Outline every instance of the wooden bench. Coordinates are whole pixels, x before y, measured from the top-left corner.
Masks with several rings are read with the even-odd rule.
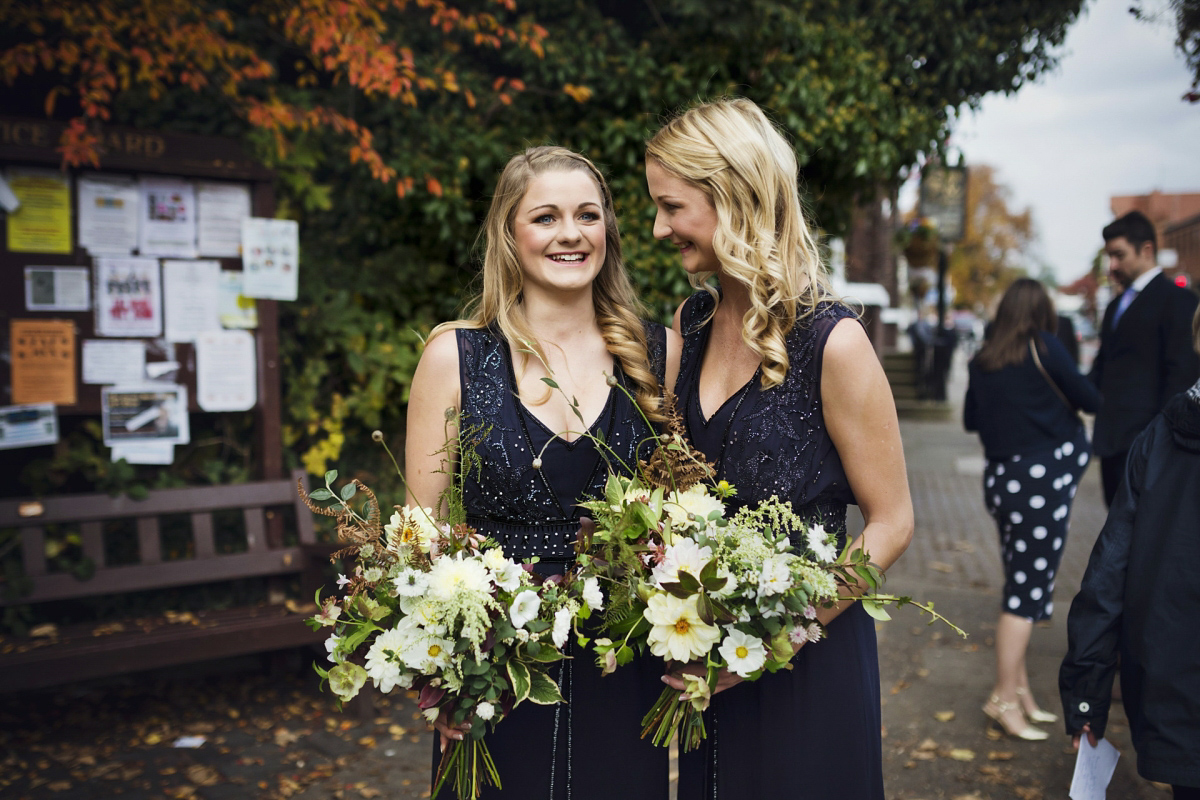
[[[18,691],[187,663],[321,643],[328,632],[310,630],[303,620],[313,612],[312,599],[334,546],[317,544],[312,514],[299,500],[296,481],[308,482],[301,471],[288,479],[229,485],[151,491],[145,500],[94,494],[0,501],[0,527],[19,530],[25,576],[33,590],[21,596],[0,599],[0,606],[95,598],[253,578],[272,582],[272,601],[250,606],[184,613],[157,614],[60,626],[53,637],[29,640],[5,636],[0,644],[0,692]],[[88,581],[49,569],[45,553],[47,525],[78,530],[84,555],[94,563],[95,571]],[[136,562],[106,564],[106,527],[136,525]],[[182,557],[164,557],[160,518],[176,515],[190,519],[190,543]],[[213,513],[236,516],[239,511],[244,529],[244,550],[218,553]],[[286,603],[279,586],[287,576],[300,576],[302,595]],[[295,542],[285,545],[284,516],[289,508],[295,513]]]

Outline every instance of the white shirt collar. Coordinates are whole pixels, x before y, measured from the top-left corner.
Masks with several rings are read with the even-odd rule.
[[[1135,292],[1140,293],[1152,279],[1162,272],[1162,267],[1155,266],[1141,275],[1132,282],[1131,287]]]

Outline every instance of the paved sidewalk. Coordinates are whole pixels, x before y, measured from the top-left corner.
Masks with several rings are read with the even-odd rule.
[[[253,659],[227,664],[225,673],[153,673],[22,697],[0,696],[0,796],[36,800],[70,798],[414,798],[427,797],[430,742],[411,700],[401,696],[382,698],[374,716],[364,719],[335,710],[329,696],[318,693],[306,654],[267,672]],[[913,546],[889,573],[887,590],[929,601],[971,634],[964,642],[943,625],[928,626],[913,608],[900,609],[878,629],[883,696],[885,778],[888,800],[1047,800],[1066,797],[1075,758],[1058,723],[1047,742],[1031,743],[1004,737],[980,710],[994,677],[993,640],[1002,576],[994,525],[984,510],[980,484],[983,458],[976,438],[952,423],[904,422],[902,431],[917,522]],[[1045,708],[1058,712],[1056,671],[1065,648],[1065,617],[1105,513],[1095,466],[1082,479],[1057,584],[1055,619],[1036,628],[1028,657],[1034,692]],[[1166,800],[1170,795],[1137,777],[1125,719],[1118,704],[1108,730],[1123,754],[1108,797],[1132,800]],[[195,750],[171,747],[179,736],[204,735],[205,743]],[[962,366],[959,362],[949,396],[962,398]]]

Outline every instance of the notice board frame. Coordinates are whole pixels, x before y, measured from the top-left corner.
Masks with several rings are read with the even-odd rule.
[[[56,406],[61,416],[100,416],[100,386],[82,383],[82,341],[94,337],[94,312],[30,311],[25,310],[24,273],[25,266],[63,266],[92,267],[92,257],[78,245],[77,180],[81,173],[99,172],[136,177],[140,175],[249,184],[253,217],[275,216],[274,172],[247,156],[238,141],[226,138],[103,125],[93,129],[99,140],[99,164],[63,169],[58,144],[65,126],[63,122],[0,116],[0,171],[15,168],[55,169],[70,177],[72,233],[72,253],[66,254],[11,252],[8,247],[6,213],[0,208],[0,351],[10,353],[9,324],[10,319],[69,319],[75,323],[78,398],[76,404]],[[257,402],[254,408],[259,479],[268,480],[284,477],[281,423],[282,409],[277,301],[257,299],[258,328],[254,330],[257,361]],[[176,360],[180,363],[177,382],[188,385],[189,411],[196,412],[195,351],[190,343],[174,344]],[[11,372],[8,359],[0,361],[0,405],[12,404]],[[220,258],[222,269],[242,270],[241,258]]]

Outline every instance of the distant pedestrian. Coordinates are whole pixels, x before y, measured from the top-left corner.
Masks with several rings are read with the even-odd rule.
[[[1058,717],[1040,708],[1030,692],[1025,656],[1034,622],[1051,617],[1054,583],[1067,533],[1069,513],[1078,482],[1089,461],[1090,446],[1076,408],[1095,413],[1101,401],[1097,390],[1080,374],[1056,335],[1058,321],[1052,302],[1040,283],[1023,277],[1012,284],[1003,296],[983,347],[969,365],[969,383],[964,408],[964,426],[979,433],[987,460],[983,479],[984,503],[998,526],[1005,576],[1002,606],[996,633],[996,682],[983,710],[1010,735],[1027,740],[1044,740],[1050,735],[1030,722],[1054,723]]]
[[[1157,265],[1157,243],[1154,225],[1140,212],[1133,210],[1102,229],[1110,276],[1123,291],[1106,308],[1100,332],[1100,346],[1089,375],[1104,399],[1095,421],[1094,448],[1100,462],[1105,502],[1111,507],[1124,467],[1125,458],[1134,439],[1164,407],[1168,399],[1192,385],[1200,376],[1200,361],[1191,346],[1190,324],[1198,303],[1196,294],[1172,284]]]
[[[1104,526],[1094,546],[1082,583],[1068,615],[1068,651],[1060,669],[1059,684],[1067,732],[1077,738],[1085,732],[1091,741],[1104,737],[1119,654],[1122,697],[1141,776],[1149,780],[1172,784],[1176,798],[1200,799],[1200,639],[1196,635],[1196,619],[1200,612],[1200,584],[1193,573],[1200,560],[1200,382],[1169,400],[1163,412],[1134,440],[1119,489]],[[1192,324],[1193,349],[1200,354],[1200,315],[1197,311]]]

